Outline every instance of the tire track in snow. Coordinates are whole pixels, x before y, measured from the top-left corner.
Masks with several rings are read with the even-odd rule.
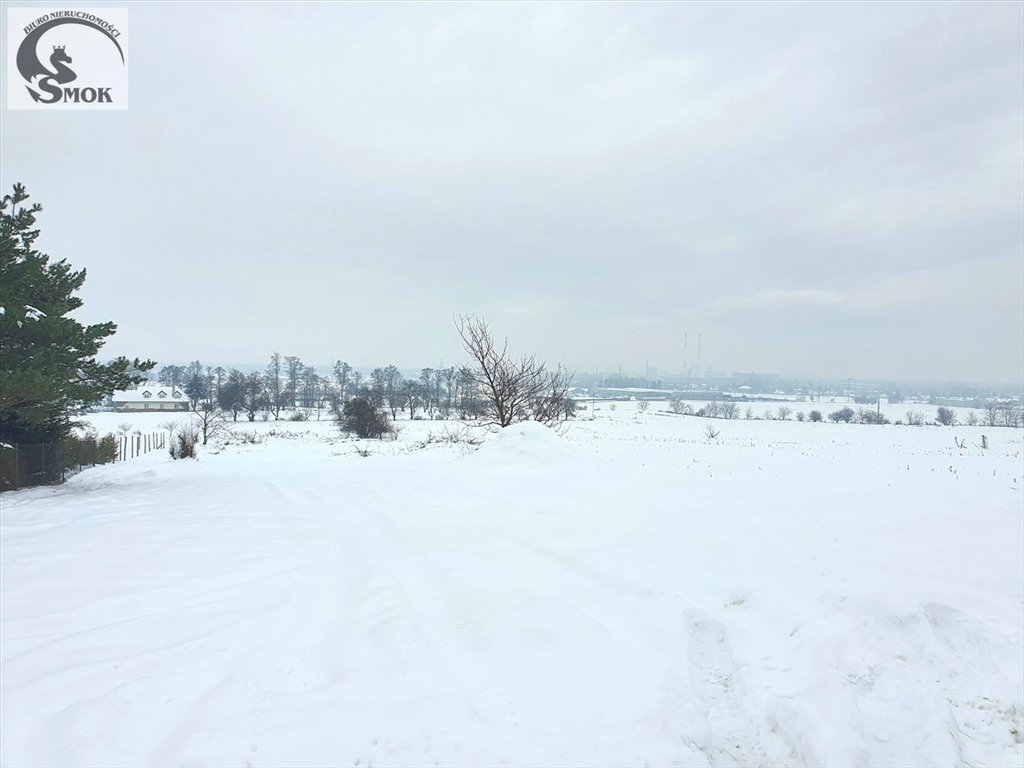
[[[409,563],[418,562],[395,529],[384,519],[382,511],[366,508],[360,505],[361,539],[371,554],[370,559],[389,583],[390,589],[413,622],[415,629],[426,642],[427,649],[436,662],[439,669],[455,688],[461,700],[481,723],[490,722],[486,709],[458,669],[470,650],[464,647],[461,654],[450,648],[451,641],[456,640],[456,633],[444,629],[436,618],[438,605],[428,597],[429,591],[439,594],[451,594],[454,585],[445,582],[443,590],[430,590],[422,585],[438,582],[441,578],[437,573],[421,566],[414,572]]]
[[[762,766],[768,764],[768,757],[759,728],[741,700],[738,690],[738,672],[728,641],[724,625],[698,610],[690,609],[685,612],[688,642],[687,656],[690,681],[706,723],[706,734],[690,734],[689,741],[704,753],[711,766]]]

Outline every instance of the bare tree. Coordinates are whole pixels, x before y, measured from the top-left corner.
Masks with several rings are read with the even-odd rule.
[[[232,420],[237,421],[238,414],[241,409],[241,404],[245,382],[245,374],[235,368],[228,372],[222,384],[217,389],[216,398],[221,409],[232,414]]]
[[[483,404],[483,418],[486,423],[503,427],[533,418],[546,424],[563,417],[568,410],[566,402],[573,377],[560,367],[554,372],[548,372],[544,364],[533,356],[513,357],[508,348],[508,339],[498,347],[487,324],[476,316],[464,315],[457,321],[456,325],[466,351],[474,361],[471,371],[474,383],[481,393]]]
[[[324,376],[318,376],[313,386],[311,394],[311,406],[315,411],[317,421],[320,421],[322,412],[338,397],[333,390],[331,380]]]
[[[572,375],[559,365],[555,370],[546,374],[546,383],[545,390],[534,402],[531,415],[531,419],[547,424],[560,420],[566,420],[574,414],[576,409],[575,403],[569,395],[573,379]]]
[[[196,425],[201,435],[201,441],[203,445],[207,444],[209,438],[229,431],[224,412],[218,404],[215,398],[207,397],[191,405],[191,410],[195,418]]]
[[[937,410],[936,419],[941,425],[948,426],[952,426],[956,424],[957,420],[956,415],[952,408],[944,407],[939,407]]]
[[[735,419],[738,415],[738,406],[736,402],[730,401],[723,401],[718,408],[722,418],[730,420]]]
[[[1003,426],[1015,428],[1020,427],[1024,417],[1024,409],[1016,405],[1011,401],[1008,400],[999,404],[999,409],[1000,419]]]
[[[640,412],[644,412],[648,410],[650,403],[648,400],[640,398],[637,403],[637,407]]]
[[[250,422],[254,422],[258,412],[264,409],[270,404],[264,378],[257,372],[253,372],[244,377],[241,387],[240,405]]]
[[[428,408],[429,398],[429,389],[420,382],[409,379],[403,381],[401,385],[402,399],[405,405],[409,410],[409,419],[414,421],[416,409],[422,406]]]
[[[333,369],[335,380],[338,390],[338,396],[343,404],[347,398],[347,390],[351,377],[352,370],[350,365],[345,361],[338,360],[334,364]]]
[[[913,426],[921,426],[924,424],[925,416],[922,412],[914,410],[908,410],[905,415],[905,424]]]
[[[281,356],[277,351],[271,355],[270,362],[266,368],[265,385],[268,406],[273,415],[275,420],[279,419],[280,413],[283,403],[283,394],[281,380],[282,365],[281,364]]]
[[[792,409],[787,406],[780,406],[777,411],[779,420],[787,420],[792,413]]]
[[[432,382],[434,374],[434,369],[426,367],[421,370],[419,381],[420,390],[417,394],[417,399],[422,398],[422,405],[432,419],[433,418],[434,410],[437,405],[437,398],[433,397],[432,386]]]
[[[288,403],[291,408],[296,408],[296,396],[298,392],[299,379],[304,367],[299,356],[285,356],[284,360],[286,367],[289,394]]]
[[[678,395],[674,395],[669,402],[669,408],[672,413],[683,415],[693,415],[693,409],[691,404]]]

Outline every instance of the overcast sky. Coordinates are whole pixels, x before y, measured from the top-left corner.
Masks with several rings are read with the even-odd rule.
[[[127,41],[131,95],[128,111],[106,112],[7,111],[4,51],[1,178],[5,192],[17,180],[45,207],[39,249],[88,270],[80,319],[120,325],[103,354],[141,355],[168,362],[259,363],[275,350],[321,363],[340,358],[359,365],[434,366],[463,359],[452,321],[461,312],[477,312],[518,349],[582,369],[683,371],[685,332],[692,366],[700,331],[703,366],[822,376],[1016,382],[1024,375],[1024,3],[447,4],[237,3],[131,4]]]

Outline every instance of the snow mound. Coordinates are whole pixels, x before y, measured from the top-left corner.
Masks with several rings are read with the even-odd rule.
[[[536,421],[526,421],[506,427],[488,439],[474,455],[500,463],[511,461],[524,461],[540,464],[546,464],[573,456],[572,448],[552,429]]]

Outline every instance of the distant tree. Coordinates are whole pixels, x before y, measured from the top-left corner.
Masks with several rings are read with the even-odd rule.
[[[738,414],[738,404],[732,401],[725,401],[720,404],[720,414],[722,418],[729,420],[735,419]]]
[[[956,424],[957,420],[955,412],[952,408],[944,407],[938,407],[936,414],[936,419],[938,423],[944,426],[952,426]]]
[[[925,420],[925,416],[922,412],[914,410],[908,410],[906,413],[904,418],[905,424],[912,426],[922,426]]]
[[[983,413],[984,425],[992,427],[998,426],[999,422],[1000,405],[999,401],[991,400],[985,403]]]
[[[809,420],[812,422],[822,422],[822,415],[820,411],[816,410],[811,410],[808,415]]]
[[[856,414],[851,408],[846,407],[842,409],[829,414],[829,419],[837,423],[841,421],[847,423],[853,420]]]
[[[693,410],[691,405],[679,395],[673,395],[669,401],[669,408],[671,412],[680,415],[689,415],[693,413]]]
[[[237,417],[242,407],[242,401],[245,382],[245,374],[236,369],[231,369],[217,392],[216,397],[219,406],[223,411],[231,413],[233,421],[237,421]]]
[[[425,387],[421,381],[416,381],[409,379],[403,381],[401,385],[401,397],[405,406],[409,411],[409,420],[415,419],[416,410],[421,407],[425,407],[429,397],[429,389]]]
[[[340,399],[333,387],[331,380],[323,376],[317,376],[316,381],[311,384],[310,393],[310,407],[314,410],[317,421],[320,421],[322,413],[334,401]]]
[[[108,337],[114,334],[117,326],[112,322],[85,326],[70,316],[83,302],[75,294],[85,282],[86,270],[73,271],[66,259],[51,263],[49,257],[33,248],[39,233],[35,217],[43,208],[38,204],[24,205],[29,196],[21,184],[14,185],[12,194],[4,195],[0,204],[0,442],[46,442],[67,436],[72,427],[71,412],[99,400],[119,389],[127,389],[145,380],[145,375],[156,363],[119,357],[105,364],[95,358]]]
[[[267,406],[273,415],[275,420],[279,419],[281,410],[284,404],[284,395],[281,378],[282,370],[282,362],[281,355],[277,352],[273,352],[266,370],[264,380],[264,388]]]
[[[979,417],[976,411],[970,410],[967,415],[966,420],[966,426],[977,426],[979,423]]]
[[[244,377],[244,381],[240,403],[242,409],[250,422],[255,421],[256,415],[270,406],[267,387],[267,380],[257,372],[252,372]]]
[[[299,373],[300,381],[300,394],[298,404],[307,409],[313,409],[319,393],[321,378],[317,372],[316,367],[307,365],[302,368]]]
[[[369,397],[371,404],[379,408],[385,404],[385,390],[386,386],[385,382],[386,376],[384,368],[378,367],[371,371],[369,382]]]
[[[458,371],[453,365],[440,371],[444,382],[444,393],[445,395],[443,404],[439,402],[439,415],[445,419],[449,418],[452,410],[455,406],[458,388]]]
[[[159,369],[157,376],[159,383],[165,386],[178,387],[182,385],[185,375],[185,368],[177,365],[166,365]]]
[[[788,419],[792,412],[792,408],[785,406],[780,406],[777,411],[778,419],[784,421]]]
[[[397,414],[403,407],[402,384],[404,379],[396,365],[388,365],[383,371],[383,391],[384,401],[390,410],[392,419],[397,418]]]
[[[872,424],[877,425],[890,423],[888,418],[877,409],[868,409],[860,408],[857,413],[857,421],[863,424]]]
[[[220,366],[218,366],[211,371],[211,384],[212,390],[215,396],[218,396],[221,388],[228,374],[227,370]]]
[[[1024,409],[1008,400],[1000,403],[998,411],[1001,425],[1008,427],[1015,428],[1020,427],[1024,419]]]
[[[553,371],[548,371],[545,377],[545,388],[535,399],[531,404],[530,418],[541,423],[550,424],[559,420],[568,420],[575,412],[575,403],[568,393],[572,384],[573,376],[560,365]]]
[[[296,399],[299,388],[299,380],[303,368],[303,364],[298,356],[284,356],[284,360],[288,394],[286,402],[287,407],[296,408]]]
[[[344,432],[352,434],[365,439],[379,439],[393,432],[392,427],[385,409],[374,405],[367,399],[361,396],[356,396],[337,408],[336,415],[336,420],[340,429]]]
[[[191,410],[194,416],[195,423],[201,437],[201,444],[206,445],[209,438],[223,433],[228,430],[223,411],[213,397],[205,397],[198,402],[191,404]]]
[[[186,368],[185,375],[184,393],[190,398],[192,408],[202,399],[208,398],[208,383],[204,374],[204,370],[202,365],[199,360],[191,362]]]
[[[334,363],[333,369],[334,377],[334,381],[337,387],[339,397],[342,403],[347,399],[347,392],[351,377],[352,370],[350,365],[344,361],[339,360]]]
[[[433,389],[434,373],[434,369],[426,367],[421,370],[419,380],[419,391],[417,394],[418,398],[422,400],[422,407],[432,419],[435,408],[438,404]]]
[[[480,417],[484,411],[481,400],[477,393],[475,373],[467,366],[461,366],[458,373],[458,405],[459,415],[462,420]]]
[[[637,409],[641,412],[645,412],[648,410],[650,403],[648,400],[642,398],[637,401]]]
[[[799,422],[803,422],[806,420],[806,416],[804,412],[802,411],[798,411],[795,416],[796,420]]]

